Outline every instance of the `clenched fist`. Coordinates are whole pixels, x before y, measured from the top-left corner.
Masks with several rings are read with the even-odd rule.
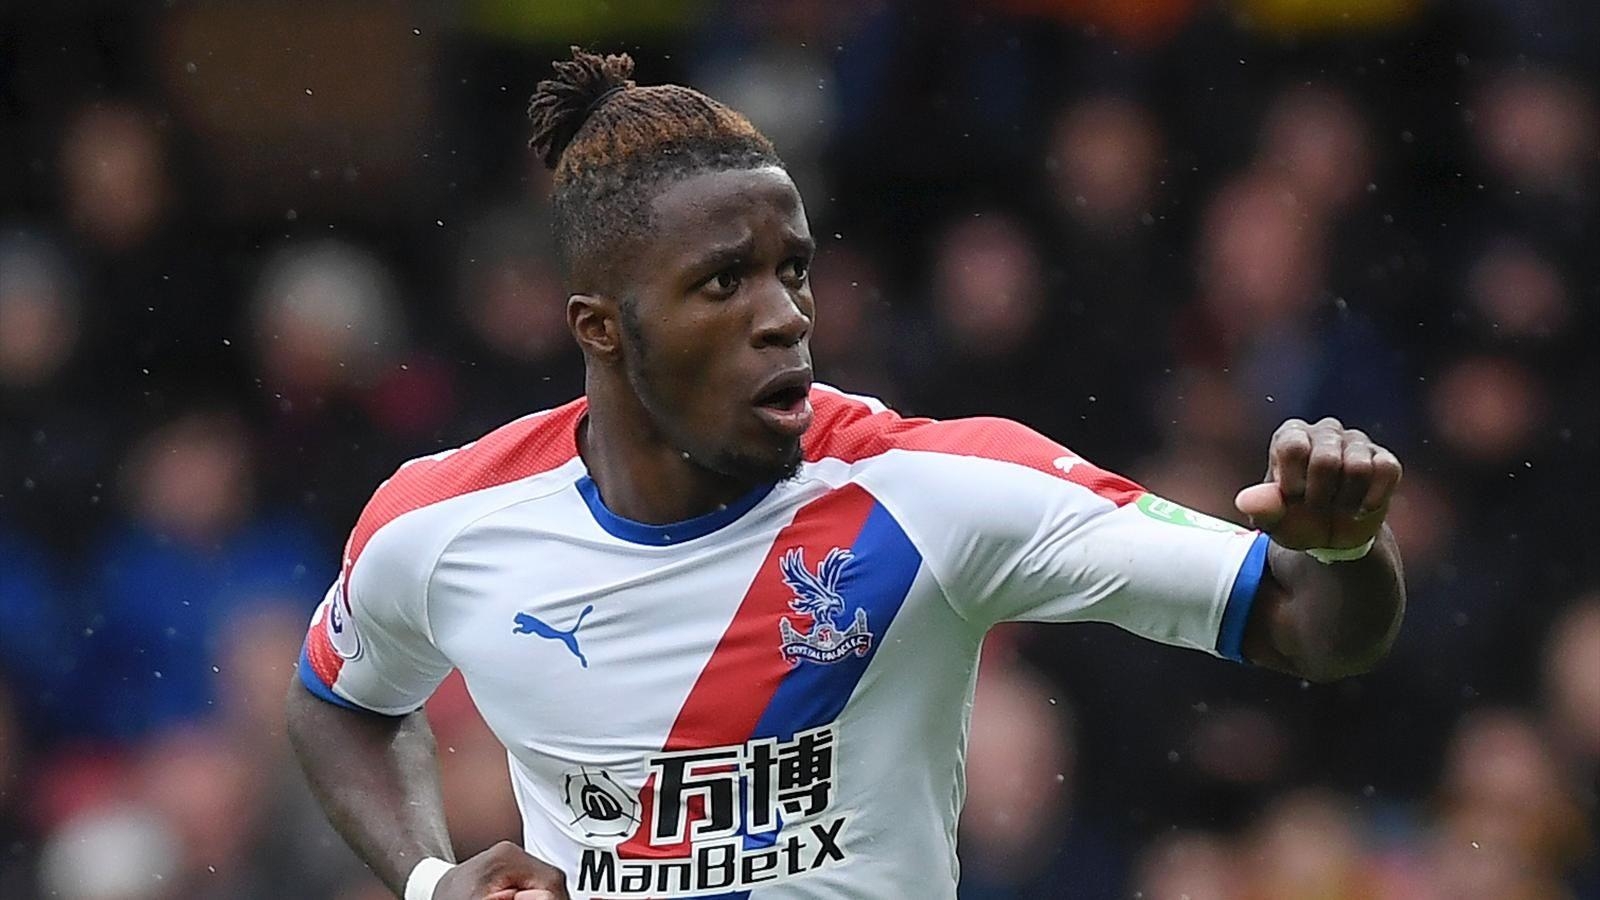
[[[515,844],[503,841],[455,866],[438,882],[432,900],[568,900],[564,874],[558,869],[528,854]]]
[[[1277,544],[1294,550],[1359,548],[1378,534],[1402,474],[1401,462],[1391,451],[1373,442],[1363,431],[1345,428],[1339,420],[1329,417],[1311,425],[1300,419],[1288,419],[1272,436],[1265,482],[1241,490],[1235,499],[1236,507]]]

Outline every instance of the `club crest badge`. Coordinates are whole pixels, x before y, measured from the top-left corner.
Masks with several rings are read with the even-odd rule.
[[[839,582],[844,571],[855,559],[850,550],[836,547],[828,552],[814,573],[806,565],[802,548],[790,548],[779,561],[784,583],[796,594],[789,604],[794,612],[811,620],[809,632],[801,629],[787,615],[780,620],[781,652],[790,665],[798,665],[801,660],[827,664],[835,663],[849,655],[864,656],[871,647],[873,636],[868,627],[866,611],[858,607],[848,628],[840,630],[838,621],[845,611],[845,602],[839,591]]]

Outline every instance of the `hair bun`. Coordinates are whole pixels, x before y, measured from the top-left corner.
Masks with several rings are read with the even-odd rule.
[[[601,55],[587,52],[576,46],[571,46],[572,59],[553,63],[554,77],[538,82],[527,112],[534,128],[530,145],[549,169],[555,169],[563,152],[588,118],[610,94],[635,85],[631,77],[635,63],[629,54]]]

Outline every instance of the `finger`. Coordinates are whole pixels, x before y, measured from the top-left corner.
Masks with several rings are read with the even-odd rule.
[[[1286,511],[1286,503],[1280,485],[1273,483],[1265,483],[1251,486],[1242,490],[1236,495],[1235,502],[1236,508],[1247,517],[1253,526],[1264,531],[1270,531],[1283,517]]]
[[[568,895],[565,890],[531,889],[518,891],[510,900],[568,900]]]
[[[1402,478],[1403,470],[1401,463],[1393,453],[1382,447],[1374,447],[1373,471],[1370,483],[1357,516],[1364,517],[1380,513],[1387,509],[1392,497]]]
[[[1284,498],[1295,502],[1304,496],[1306,466],[1312,447],[1307,424],[1300,419],[1290,419],[1283,424],[1273,436],[1269,453],[1269,479],[1278,482]]]
[[[1342,513],[1356,514],[1360,510],[1371,483],[1373,472],[1373,447],[1360,432],[1352,432],[1346,435],[1338,489],[1334,503],[1336,509]]]
[[[1305,502],[1310,506],[1324,508],[1331,506],[1338,489],[1344,449],[1343,429],[1335,424],[1337,420],[1325,419],[1310,430],[1311,448],[1306,470]]]

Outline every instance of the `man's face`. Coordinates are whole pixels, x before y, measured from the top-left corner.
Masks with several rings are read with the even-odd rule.
[[[667,186],[653,199],[651,232],[631,261],[631,294],[623,304],[623,361],[630,383],[662,436],[695,463],[720,474],[754,482],[791,477],[800,463],[800,438],[812,420],[808,394],[812,378],[809,340],[815,311],[807,274],[815,248],[797,190],[783,169],[769,168],[707,172]]]

